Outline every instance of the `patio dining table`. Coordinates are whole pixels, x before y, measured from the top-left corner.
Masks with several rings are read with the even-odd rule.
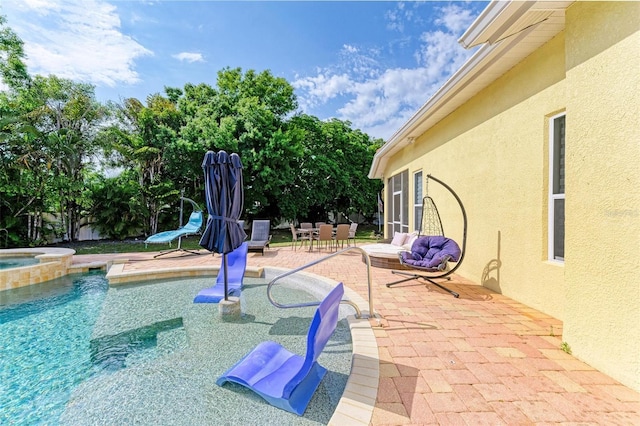
[[[318,235],[319,231],[319,228],[315,227],[311,228],[298,228],[295,230],[301,234],[302,241],[303,240],[308,240],[309,242],[309,252],[313,251],[313,246],[314,236]],[[332,231],[334,236],[337,228],[335,227],[334,227],[333,227]]]

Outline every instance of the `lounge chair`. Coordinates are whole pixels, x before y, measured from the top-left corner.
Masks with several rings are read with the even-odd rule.
[[[232,252],[227,254],[227,273],[228,277],[227,284],[228,296],[240,297],[247,260],[247,243],[245,242]],[[194,299],[194,303],[217,303],[224,298],[224,265],[221,263],[220,269],[214,286],[201,290]],[[224,258],[222,258],[221,262],[224,262]]]
[[[271,239],[270,230],[270,220],[253,220],[252,226],[251,239],[247,241],[248,245],[248,252],[260,252],[263,256],[265,247],[269,247]]]
[[[265,341],[261,343],[223,374],[216,382],[220,386],[227,382],[233,382],[249,388],[274,406],[298,415],[302,415],[325,374],[328,371],[317,362],[318,358],[337,326],[340,301],[344,293],[343,284],[339,283],[325,298],[318,307],[309,328],[307,336],[307,348],[305,357],[292,353],[275,341]]]
[[[145,249],[148,244],[163,243],[168,243],[171,248],[171,242],[178,238],[178,244],[177,248],[159,253],[153,258],[178,251],[188,252],[192,254],[201,254],[199,253],[184,249],[181,246],[181,238],[187,236],[197,234],[199,234],[203,224],[203,213],[199,210],[193,210],[187,223],[175,230],[165,231],[151,235],[145,241]]]

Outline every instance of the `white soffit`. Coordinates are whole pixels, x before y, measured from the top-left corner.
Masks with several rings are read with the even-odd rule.
[[[557,22],[559,17],[564,25],[564,11],[574,0],[558,1],[495,1],[490,4],[459,39],[460,44],[467,48],[486,43],[493,44],[512,36],[530,27],[543,23],[548,20]]]
[[[555,36],[564,29],[565,9],[574,1],[518,1],[510,2],[493,0],[459,40],[463,46],[468,47],[483,44],[473,56],[407,121],[376,153],[369,174],[369,178],[381,178],[388,158],[409,144],[409,140],[417,137],[433,126]]]

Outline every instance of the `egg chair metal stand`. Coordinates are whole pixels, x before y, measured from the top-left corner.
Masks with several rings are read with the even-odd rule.
[[[454,190],[447,184],[431,175],[427,175],[426,195],[423,199],[423,211],[419,236],[413,244],[411,251],[403,251],[398,254],[401,265],[419,272],[398,271],[394,269],[393,274],[404,276],[403,279],[385,284],[389,287],[415,279],[422,280],[434,285],[458,298],[459,294],[443,285],[435,280],[450,280],[452,275],[461,265],[465,255],[468,223],[466,211],[461,200]],[[450,192],[457,202],[461,211],[463,220],[463,229],[461,245],[452,239],[445,237],[441,219],[435,202],[428,194],[428,184],[430,180],[437,182]]]

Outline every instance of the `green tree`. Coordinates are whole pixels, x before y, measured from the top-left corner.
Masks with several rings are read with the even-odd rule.
[[[139,196],[140,192],[137,173],[130,170],[126,170],[116,177],[108,178],[98,176],[91,182],[92,206],[90,212],[94,220],[92,224],[103,236],[119,240],[138,235],[145,224],[145,209]]]
[[[245,199],[245,215],[252,217],[284,218],[294,220],[302,217],[318,220],[328,219],[329,212],[369,214],[375,210],[379,182],[369,180],[367,174],[373,155],[382,142],[350,128],[351,124],[337,120],[321,121],[316,117],[302,114],[291,116],[297,104],[292,87],[283,79],[274,78],[268,71],[258,74],[251,70],[244,74],[240,69],[226,68],[219,72],[216,89],[206,85],[187,85],[177,103],[185,118],[178,144],[170,148],[174,154],[175,170],[182,166],[183,175],[201,175],[200,165],[203,154],[208,150],[225,150],[239,153],[244,165]]]
[[[93,86],[51,76],[29,76],[24,60],[23,43],[7,25],[5,18],[0,16],[0,75],[8,90],[0,92],[0,114],[2,137],[0,151],[0,162],[5,166],[0,176],[0,191],[3,195],[0,207],[0,224],[10,218],[11,226],[23,226],[27,231],[22,233],[18,239],[23,238],[29,243],[36,242],[45,236],[42,231],[47,213],[55,214],[61,222],[61,235],[70,240],[77,239],[80,218],[87,199],[84,183],[85,173],[92,163],[90,157],[96,151],[95,130],[104,115],[102,107],[95,99]]]
[[[126,99],[118,111],[119,123],[105,130],[101,139],[109,142],[110,148],[119,154],[117,165],[126,168],[131,168],[137,172],[139,187],[141,192],[140,197],[147,219],[143,231],[147,234],[152,234],[157,232],[161,213],[166,209],[171,207],[171,199],[177,198],[179,193],[175,183],[167,176],[166,170],[167,158],[164,151],[176,142],[183,119],[174,102],[158,94],[148,96],[146,106],[136,99],[132,98]]]
[[[72,241],[77,240],[82,216],[86,214],[90,194],[85,186],[86,173],[90,172],[94,164],[94,155],[99,151],[95,131],[106,115],[104,107],[95,100],[94,86],[52,76],[45,77],[37,76],[30,88],[21,95],[22,103],[30,109],[26,114],[42,134],[40,150],[47,156],[47,168],[50,172],[49,197],[61,222],[63,238]]]
[[[296,180],[289,186],[293,199],[297,200],[296,209],[298,216],[312,221],[327,220],[330,212],[335,214],[340,213],[347,215],[354,213],[369,215],[375,210],[377,192],[381,186],[379,182],[368,179],[368,171],[375,152],[382,144],[382,140],[374,140],[360,131],[351,129],[351,124],[337,119],[322,121],[315,117],[302,114],[291,118],[289,124],[291,132],[295,129],[302,134],[304,155],[299,167]]]
[[[192,162],[199,168],[191,173],[203,174],[200,166],[204,153],[208,150],[236,152],[240,155],[244,168],[246,213],[251,216],[272,216],[280,214],[278,207],[286,184],[294,179],[302,151],[300,138],[286,131],[286,117],[296,109],[297,103],[292,86],[284,79],[275,77],[268,71],[257,73],[251,69],[244,74],[240,68],[226,68],[218,72],[216,89],[206,85],[186,85],[178,104],[185,117],[185,125],[182,129],[181,140],[183,152],[188,152]]]
[[[37,130],[27,122],[13,101],[17,90],[27,86],[29,78],[24,61],[23,41],[6,25],[6,18],[0,15],[0,86],[5,86],[4,90],[0,90],[0,229],[6,230],[8,234],[5,240],[11,244],[16,245],[27,239],[28,227],[21,223],[21,217],[25,209],[25,205],[35,204],[37,198],[32,196],[31,188],[25,185],[31,177],[27,167],[31,164],[28,152],[21,147],[23,141],[28,141],[37,137]]]
[[[24,61],[25,56],[24,53],[22,40],[6,25],[6,18],[0,14],[0,74],[3,83],[7,85],[10,90],[17,90],[28,87],[31,79],[27,71],[27,67]]]
[[[38,241],[41,237],[41,231],[49,174],[46,167],[47,161],[46,155],[39,149],[41,137],[40,132],[34,127],[28,124],[25,119],[16,112],[6,112],[2,111],[0,119],[0,229],[7,230],[9,239],[12,245],[19,245],[25,243],[29,245]]]
[[[120,105],[110,104],[110,112],[94,100],[93,87],[52,76],[31,78],[26,69],[21,41],[5,24],[4,18],[0,18],[0,75],[6,88],[0,95],[0,227],[22,230],[18,237],[34,244],[42,238],[48,212],[62,218],[61,235],[71,240],[76,239],[80,217],[92,212],[103,234],[119,239],[141,230],[145,234],[158,232],[159,225],[176,213],[180,191],[199,202],[204,198],[201,163],[206,150],[223,150],[239,153],[244,165],[245,187],[245,217],[326,219],[329,212],[364,213],[374,210],[378,183],[367,178],[368,167],[380,142],[350,128],[352,124],[337,120],[321,121],[315,117],[295,114],[297,103],[293,88],[285,79],[275,77],[269,72],[243,71],[239,68],[225,68],[218,72],[216,86],[186,84],[183,89],[165,87],[165,96],[156,94],[148,96],[145,104],[130,97]],[[125,171],[117,178],[101,178],[92,173],[93,164],[100,162],[92,154],[109,159],[109,164]],[[103,126],[105,118],[112,118],[110,127]]]
[[[357,213],[370,217],[376,211],[377,203],[377,194],[382,188],[382,183],[377,180],[372,180],[367,177],[373,157],[378,148],[382,146],[383,141],[373,139],[359,130],[352,130],[351,123],[336,119],[332,119],[322,123],[322,131],[326,149],[333,153],[331,157],[333,161],[342,172],[339,178],[335,180],[337,189],[333,200],[327,200],[326,204],[335,212],[340,212],[347,215]]]

